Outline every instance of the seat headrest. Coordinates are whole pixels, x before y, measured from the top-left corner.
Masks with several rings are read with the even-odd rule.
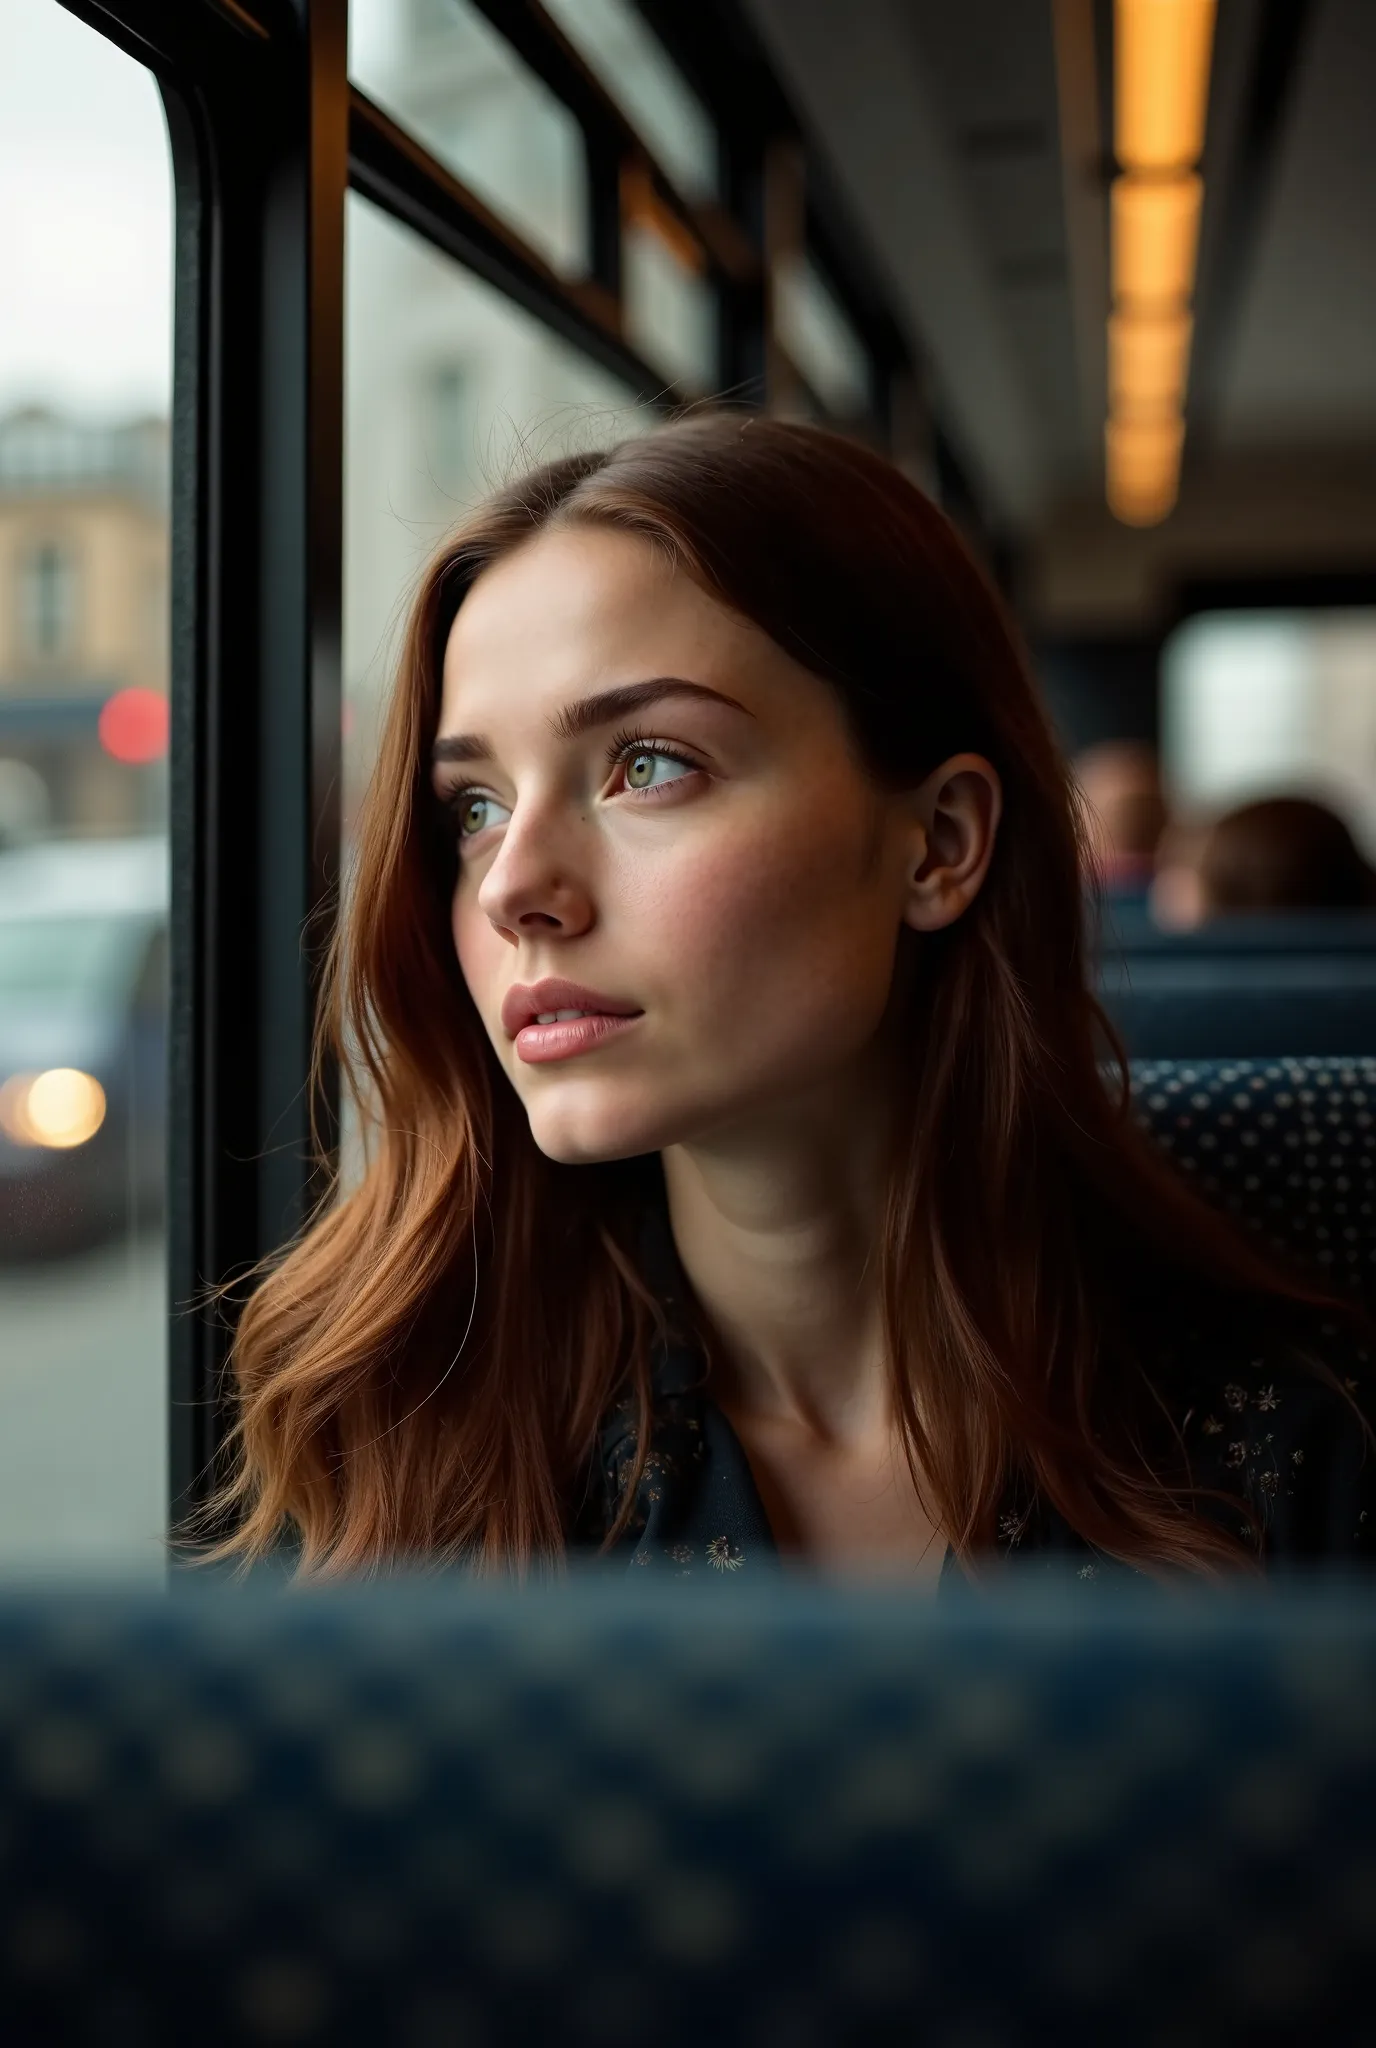
[[[1376,1290],[1376,1057],[1337,1061],[1314,1057],[1283,1060],[1137,1061],[1130,1067],[1134,1114],[1206,1200],[1257,1230],[1276,1248],[1304,1262],[1327,1284],[1371,1302]]]

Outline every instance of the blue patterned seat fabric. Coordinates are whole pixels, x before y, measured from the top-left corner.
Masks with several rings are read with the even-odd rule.
[[[1331,1286],[1372,1304],[1376,1299],[1376,1058],[1327,1059],[1313,1057],[1269,1060],[1137,1061],[1131,1068],[1134,1113],[1206,1199],[1302,1261]]]
[[[945,1609],[886,1595],[781,1588],[727,1604],[691,1587],[672,1600],[608,1583],[515,1591],[431,1580],[284,1597],[261,1588],[0,1596],[0,2013],[14,2048],[353,2048],[640,2048],[850,2048],[850,2043],[937,2048],[1156,2048],[1369,2043],[1376,1822],[1376,1612],[1327,1590],[1245,1602],[1024,1590],[1018,1601]]]

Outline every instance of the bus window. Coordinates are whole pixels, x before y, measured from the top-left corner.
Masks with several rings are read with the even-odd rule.
[[[1376,792],[1369,766],[1376,757],[1376,609],[1351,607],[1331,610],[1202,613],[1175,628],[1162,652],[1162,762],[1174,806],[1191,814],[1214,815],[1274,795],[1299,796],[1324,803],[1343,817],[1368,859],[1376,860]]]
[[[550,0],[546,10],[578,50],[687,199],[720,198],[718,138],[713,120],[630,0]]]
[[[622,246],[627,338],[687,392],[708,393],[717,385],[718,307],[716,294],[705,277],[701,250],[643,185],[627,194]]]
[[[573,116],[513,52],[509,44],[469,0],[419,0],[419,4],[398,7],[394,0],[349,0],[349,70],[358,87],[403,126],[563,275],[576,276],[586,272],[586,168],[583,140]]]
[[[781,264],[777,283],[780,338],[811,391],[817,394],[838,421],[863,417],[869,405],[871,376],[869,361],[859,337],[818,270],[805,255]]]
[[[168,646],[168,418],[170,406],[172,196],[167,131],[157,87],[146,71],[52,0],[37,0],[10,16],[0,84],[0,258],[7,285],[0,339],[0,1572],[55,1566],[163,1576],[167,1488],[166,1274],[163,1231],[166,1041]]]

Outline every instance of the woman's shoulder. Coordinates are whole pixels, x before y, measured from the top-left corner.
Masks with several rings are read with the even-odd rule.
[[[1246,1501],[1261,1519],[1261,1559],[1274,1568],[1376,1564],[1376,1348],[1337,1315],[1278,1303],[1274,1308],[1186,1324],[1165,1348],[1152,1382],[1186,1456],[1190,1482]],[[1237,1533],[1252,1533],[1240,1514]]]

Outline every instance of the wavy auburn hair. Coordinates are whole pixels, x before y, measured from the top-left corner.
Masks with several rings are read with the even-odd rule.
[[[460,603],[480,572],[541,530],[590,525],[635,534],[831,686],[875,790],[910,789],[957,752],[981,753],[1001,776],[1004,813],[979,894],[954,924],[919,941],[879,1263],[889,1370],[912,1476],[971,1577],[996,1539],[997,1508],[1011,1479],[1041,1494],[1086,1540],[1158,1578],[1260,1568],[1233,1532],[1245,1504],[1189,1485],[1138,1428],[1165,1415],[1149,1372],[1185,1314],[1234,1318],[1241,1306],[1342,1306],[1263,1254],[1185,1185],[1131,1120],[1125,1051],[1089,990],[1083,911],[1085,819],[1003,606],[942,511],[882,457],[836,432],[713,408],[599,451],[546,462],[495,493],[445,542],[421,579],[358,828],[352,888],[329,952],[315,1062],[337,1056],[364,1130],[364,1173],[347,1191],[336,1175],[299,1239],[258,1268],[230,1352],[238,1405],[232,1474],[178,1535],[231,1526],[190,1562],[237,1560],[236,1576],[294,1535],[298,1580],[461,1562],[478,1575],[562,1571],[606,1408],[628,1390],[640,1409],[637,1463],[604,1549],[627,1527],[649,1443],[651,1345],[667,1326],[637,1258],[637,1218],[664,1190],[659,1154],[586,1167],[542,1155],[459,971],[449,919],[458,856],[439,826],[429,778],[446,640]],[[1115,1053],[1112,1087],[1097,1064],[1096,1030]],[[1228,1502],[1232,1528],[1198,1506]],[[713,1333],[687,1305],[708,1356]]]

